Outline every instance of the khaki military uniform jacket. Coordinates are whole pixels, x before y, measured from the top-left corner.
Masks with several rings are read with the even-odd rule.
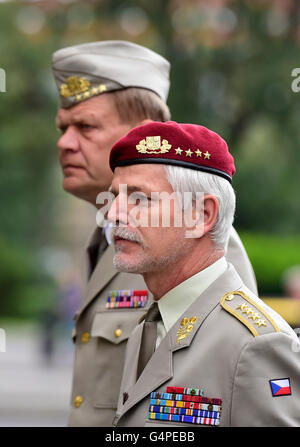
[[[127,350],[117,414],[114,422],[116,426],[135,427],[197,426],[189,423],[149,419],[150,392],[165,393],[168,386],[202,389],[205,396],[223,400],[218,426],[300,426],[300,363],[298,338],[286,322],[247,289],[233,267],[229,264],[228,268],[186,311],[173,326],[161,342],[136,382],[136,374],[140,343],[144,322],[140,323],[135,329],[127,344]],[[269,380],[290,379],[292,394],[273,397]],[[186,332],[186,336],[178,340],[184,330],[178,331],[184,317],[194,322],[192,330]],[[255,319],[250,317],[256,314]]]
[[[126,344],[128,338],[144,311],[144,309],[106,309],[106,302],[110,290],[137,289],[146,289],[142,276],[117,272],[112,265],[114,249],[110,246],[104,251],[90,276],[90,257],[88,253],[91,247],[103,242],[102,230],[97,228],[88,245],[85,264],[86,278],[90,277],[85,285],[82,305],[75,317],[75,329],[74,333],[75,347],[75,352],[73,372],[73,381],[71,397],[71,409],[69,417],[69,426],[111,426],[116,411],[123,368]],[[252,268],[244,248],[236,232],[233,228],[226,258],[235,264],[244,281],[252,290],[256,292],[256,283]],[[151,304],[151,298],[150,294],[147,307]]]

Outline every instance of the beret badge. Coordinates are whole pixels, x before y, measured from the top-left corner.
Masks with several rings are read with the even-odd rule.
[[[159,136],[147,136],[146,139],[141,140],[136,146],[136,148],[139,153],[158,154],[167,153],[171,149],[172,145],[170,145],[166,139],[163,139],[161,144],[161,137]]]

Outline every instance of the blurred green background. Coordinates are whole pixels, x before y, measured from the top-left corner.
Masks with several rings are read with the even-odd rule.
[[[300,149],[300,93],[292,92],[292,69],[300,65],[300,13],[298,0],[269,1],[265,0],[232,1],[220,0],[143,0],[137,1],[113,0],[83,1],[61,0],[12,2],[2,0],[0,4],[0,67],[6,71],[6,92],[0,93],[0,140],[1,152],[0,175],[0,319],[8,318],[33,319],[60,300],[60,290],[65,278],[77,278],[80,271],[77,254],[81,251],[95,220],[94,212],[62,192],[56,149],[57,133],[54,120],[57,108],[57,95],[50,68],[52,52],[62,47],[96,40],[125,39],[148,47],[165,56],[171,63],[171,88],[168,102],[174,120],[202,124],[220,133],[227,141],[236,161],[237,172],[234,181],[237,196],[236,227],[244,243],[254,267],[261,296],[281,296],[285,294],[281,277],[286,269],[300,262]]]

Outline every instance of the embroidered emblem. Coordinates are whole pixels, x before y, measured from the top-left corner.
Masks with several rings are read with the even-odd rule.
[[[291,389],[290,380],[289,378],[286,378],[282,379],[274,379],[269,381],[271,389],[272,395],[273,397],[282,396],[287,396],[292,394]]]
[[[105,84],[100,84],[91,88],[91,83],[87,79],[83,77],[79,78],[78,76],[72,76],[67,78],[66,83],[60,85],[60,92],[61,96],[68,98],[72,96],[75,96],[76,101],[80,101],[88,98],[91,96],[107,91],[107,88]]]
[[[220,419],[222,400],[218,398],[213,398],[205,397],[201,394],[195,395],[191,394],[192,391],[204,393],[203,391],[195,388],[175,387],[167,387],[167,392],[152,392],[150,395],[149,419],[174,421],[205,425],[219,425]],[[183,390],[183,393],[172,393],[177,390]]]
[[[85,92],[89,90],[90,84],[90,82],[86,79],[84,77],[78,78],[78,76],[72,76],[67,78],[66,83],[61,85],[60,90],[60,94],[63,96],[68,98],[68,97],[77,95]]]
[[[262,316],[258,313],[252,308],[245,302],[244,302],[240,304],[235,308],[238,310],[240,309],[244,315],[245,314],[250,319],[254,320],[255,324],[259,326],[267,326],[266,321],[266,320],[260,317]]]
[[[172,146],[170,145],[166,139],[163,139],[161,144],[161,137],[159,136],[149,136],[139,142],[136,146],[137,151],[140,153],[157,154],[161,154],[169,152]]]
[[[146,305],[148,298],[148,290],[113,290],[109,292],[106,304],[106,308],[142,308]]]
[[[193,153],[190,149],[189,149],[185,151],[187,157],[191,157]]]
[[[175,153],[178,155],[182,155],[180,154],[184,151],[179,147],[175,149]]]
[[[188,335],[193,329],[194,328],[194,324],[197,322],[198,318],[199,317],[195,316],[189,319],[186,317],[183,318],[180,324],[180,326],[176,334],[177,336],[177,341],[180,345],[181,340],[185,339]]]
[[[228,312],[242,322],[251,332],[255,336],[270,332],[280,332],[279,328],[267,312],[255,301],[241,291],[233,291],[225,294],[220,301],[221,306]]]

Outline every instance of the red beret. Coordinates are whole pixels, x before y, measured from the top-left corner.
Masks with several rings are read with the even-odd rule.
[[[202,126],[193,124],[180,124],[173,121],[166,122],[153,122],[133,128],[127,135],[117,141],[112,148],[110,156],[110,166],[113,172],[116,167],[136,164],[155,163],[179,166],[202,171],[218,175],[230,181],[235,171],[234,160],[228,149],[226,142],[216,133]]]

